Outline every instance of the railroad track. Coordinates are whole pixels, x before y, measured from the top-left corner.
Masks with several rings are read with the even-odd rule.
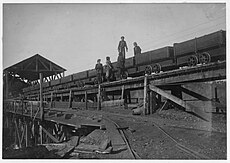
[[[168,133],[161,127],[156,123],[154,122],[150,122],[155,128],[162,133],[170,140],[174,143],[176,148],[182,151],[195,158],[196,159],[211,159],[208,156],[201,154],[197,152],[192,149],[187,147],[180,143]],[[130,153],[134,159],[141,159],[141,158],[130,145],[128,140],[126,136],[125,135],[124,131],[122,130],[123,129],[119,130],[121,134],[127,145],[128,149]],[[114,124],[117,128],[121,128],[119,124],[116,122],[115,122],[109,118],[108,119],[108,115],[107,118],[103,118],[105,119],[113,123],[114,123]]]
[[[132,149],[126,136],[123,130],[119,130],[119,132],[121,135],[121,136],[126,144],[128,150],[133,159],[141,159],[139,155]],[[118,124],[109,118],[106,118],[104,117],[102,118],[108,121],[109,121],[115,125],[117,129],[120,128],[121,128]]]
[[[152,122],[155,127],[166,136],[175,143],[175,145],[179,150],[183,151],[192,156],[196,158],[197,159],[208,159],[210,158],[202,154],[200,154],[197,152],[185,146],[180,143],[175,139],[168,133],[162,128],[157,124],[153,122]]]

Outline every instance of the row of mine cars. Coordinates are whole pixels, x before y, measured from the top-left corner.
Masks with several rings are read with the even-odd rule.
[[[226,60],[226,31],[221,30],[216,32],[186,41],[180,43],[176,43],[172,46],[168,46],[161,48],[145,52],[142,53],[133,57],[127,58],[125,61],[126,74],[130,77],[135,77],[140,76],[145,74],[158,73],[162,71],[167,71],[171,70],[176,69],[183,66],[195,66],[198,64],[206,64],[210,62],[215,62],[219,61]],[[87,84],[91,84],[91,85],[96,83],[96,71],[97,70],[93,69],[88,70],[69,75],[58,79],[43,83],[43,89],[50,89],[54,90],[59,89],[75,87],[82,87]],[[35,85],[24,89],[24,92],[39,89],[39,85]],[[115,75],[117,73],[116,66],[117,62],[112,62],[115,69],[114,71]]]

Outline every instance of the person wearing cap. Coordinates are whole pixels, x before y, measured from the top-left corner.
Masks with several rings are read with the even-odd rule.
[[[134,47],[134,56],[139,55],[137,54],[141,54],[141,49],[137,44],[136,42],[133,43]]]
[[[113,75],[112,76],[113,70],[113,66],[110,60],[110,57],[106,57],[106,63],[105,67],[106,73],[106,80],[109,82]]]
[[[98,84],[102,83],[103,67],[104,66],[100,63],[101,61],[101,59],[98,59],[97,61],[97,65],[96,63],[95,67],[97,74],[97,78]]]
[[[128,52],[128,48],[125,40],[124,41],[124,36],[122,36],[120,42],[119,40],[118,50],[119,54],[121,52],[123,56],[124,60],[125,58],[125,49],[127,53]]]

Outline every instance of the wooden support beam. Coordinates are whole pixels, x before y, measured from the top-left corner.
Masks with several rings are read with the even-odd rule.
[[[39,73],[40,81],[40,118],[43,122],[44,118],[44,114],[43,101],[43,89],[42,85],[43,81],[43,74],[41,73]]]
[[[205,112],[199,108],[198,108],[195,106],[191,104],[189,104],[182,100],[162,90],[157,87],[156,87],[152,85],[150,85],[149,88],[153,91],[161,95],[170,100],[183,107],[188,111],[192,112],[199,116],[208,121],[210,121],[211,117],[211,114]]]
[[[85,109],[88,110],[88,102],[87,91],[85,91]]]
[[[181,87],[181,91],[191,96],[203,101],[211,101],[212,105],[216,106],[217,107],[226,107],[226,106],[217,101],[213,101],[213,100],[206,97],[195,92],[191,90],[189,90],[183,87]],[[217,93],[216,95],[217,91],[215,87],[215,97],[217,100]]]
[[[121,99],[124,99],[124,95],[125,87],[123,84],[122,87]]]
[[[73,107],[72,106],[72,90],[70,88],[69,99],[69,108]]]
[[[36,68],[36,72],[38,72],[38,58],[37,56],[35,60]]]
[[[144,99],[143,104],[143,114],[146,115],[147,105],[147,75],[145,75],[144,82],[144,97],[143,101]]]
[[[50,107],[53,108],[53,102],[54,94],[52,90],[51,94],[50,98],[51,97],[50,103]]]
[[[22,127],[22,131],[23,129],[21,136],[20,140],[19,140],[22,147],[23,140],[25,136],[25,126],[22,124],[21,123]]]
[[[150,114],[153,114],[153,91],[150,91],[149,96],[149,104],[150,110]]]
[[[15,121],[15,130],[16,128],[15,132],[16,136],[15,139],[16,137],[16,143],[18,139],[18,144],[20,149],[22,146],[21,144],[19,131],[16,119],[15,119],[14,123]]]
[[[28,146],[28,125],[29,124],[25,123],[25,144],[27,148]]]
[[[97,103],[98,101],[97,106],[97,110],[101,110],[101,85],[99,83],[98,88],[98,92]]]
[[[131,94],[129,89],[127,92],[127,93],[128,102],[126,103],[131,103]]]
[[[146,96],[146,114],[149,115],[150,113],[150,93],[151,92],[147,91]]]
[[[40,139],[40,144],[43,144],[43,138],[42,125],[40,123],[39,127],[39,131]]]
[[[49,71],[49,67],[48,69],[47,65],[44,64],[43,61],[42,62],[39,58],[38,60],[45,68],[45,70]]]
[[[41,126],[42,131],[53,141],[56,143],[59,143],[59,140],[57,139],[50,133],[44,128]]]
[[[49,62],[49,68],[51,72],[52,70],[52,64],[53,63]]]
[[[155,92],[153,92],[153,112],[155,113],[158,108],[157,109],[158,104],[158,100],[157,96],[160,95]]]

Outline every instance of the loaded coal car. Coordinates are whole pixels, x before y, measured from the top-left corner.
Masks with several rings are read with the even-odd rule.
[[[168,46],[166,47],[161,48],[154,50],[148,51],[137,55],[134,57],[130,57],[125,60],[125,71],[124,78],[128,77],[126,76],[132,77],[136,77],[144,75],[145,73],[149,74],[154,73],[158,73],[161,71],[166,71],[175,68],[176,65],[175,64],[173,51],[173,47]],[[117,72],[116,67],[117,62],[114,62],[112,63],[114,68],[115,76],[117,76]]]
[[[178,43],[174,43],[174,52],[176,63],[178,67],[185,66],[195,66],[198,64],[206,64],[210,62],[215,62],[219,60],[219,61],[226,60],[226,31],[221,30],[216,32],[196,38],[184,42]]]
[[[173,47],[169,46],[149,51],[139,54],[134,57],[130,57],[125,60],[125,66],[126,72],[123,78],[130,77],[134,77],[141,76],[145,74],[158,73],[161,71],[167,71],[178,68],[184,66],[195,66],[198,64],[206,64],[210,62],[214,62],[226,60],[226,31],[221,30],[216,32],[186,41],[179,43],[174,43]],[[43,83],[44,90],[54,90],[66,88],[77,87],[82,87],[88,84],[92,85],[97,83],[96,72],[95,68],[77,73],[58,79]],[[25,89],[26,93],[28,91],[39,90],[39,85],[35,85]],[[118,76],[117,71],[117,62],[113,62],[114,72],[115,76]]]
[[[173,47],[167,46],[165,47],[150,51],[139,54],[134,57],[135,61],[135,64],[136,72],[135,72],[128,70],[129,73],[130,71],[130,76],[138,76],[144,73],[150,74],[153,73],[158,73],[161,71],[167,71],[174,68],[175,66],[174,55],[173,51]]]

